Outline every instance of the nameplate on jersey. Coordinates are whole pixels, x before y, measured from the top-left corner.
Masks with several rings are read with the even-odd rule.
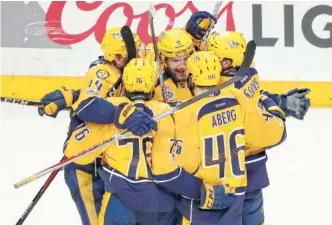
[[[212,101],[204,105],[199,111],[197,118],[197,120],[199,120],[205,115],[228,108],[232,107],[239,104],[236,98],[221,98]]]
[[[246,85],[251,79],[253,76],[257,74],[257,72],[255,68],[250,68],[247,74],[240,80],[236,82],[235,81],[234,87],[238,89],[240,89]]]

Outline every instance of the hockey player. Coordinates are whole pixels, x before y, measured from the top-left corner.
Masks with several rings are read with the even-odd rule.
[[[189,89],[187,84],[186,65],[186,61],[189,56],[193,53],[194,49],[192,38],[186,31],[178,27],[176,27],[170,30],[164,31],[159,35],[158,40],[158,49],[160,53],[163,69],[164,70],[163,77],[165,88],[167,98],[170,103],[175,104],[179,101],[183,101],[184,100],[192,97]],[[153,98],[159,101],[163,101],[162,87],[159,82],[155,90],[156,94]]]
[[[243,212],[243,225],[258,225],[264,222],[262,189],[269,185],[266,166],[267,156],[264,150],[258,153],[250,156],[247,153],[246,162],[246,166],[248,174],[248,185],[246,191],[246,197]],[[207,39],[207,49],[215,53],[218,57],[222,66],[222,70],[220,80],[221,83],[226,81],[231,78],[243,61],[244,54],[244,50],[246,46],[246,41],[240,33],[227,31],[229,32],[215,32]],[[296,118],[302,119],[310,105],[309,99],[305,98],[305,95],[309,93],[309,89],[295,89],[284,95],[273,95],[274,101],[278,103],[282,110],[288,114]],[[244,79],[237,82],[233,85],[235,89],[241,91],[246,98],[248,103],[253,102],[257,104],[261,98],[260,91],[259,77],[256,69],[250,68],[249,72]],[[264,96],[266,102],[271,101],[271,99]],[[264,92],[267,96],[272,96],[270,93]]]
[[[177,138],[182,138],[182,147],[176,149],[173,155],[177,162],[183,169],[201,179],[209,185],[224,185],[227,193],[235,193],[233,202],[230,206],[220,210],[202,210],[196,199],[184,198],[179,199],[178,208],[185,218],[182,224],[219,224],[236,225],[241,224],[242,205],[244,200],[245,188],[247,184],[245,161],[245,153],[253,154],[263,149],[277,144],[285,139],[285,126],[283,120],[265,111],[259,109],[257,104],[252,101],[248,102],[243,94],[236,89],[230,88],[224,88],[221,92],[207,97],[180,111],[175,113],[176,122],[181,121],[181,130],[177,130]],[[213,52],[196,52],[188,58],[187,65],[189,76],[188,81],[190,90],[196,96],[216,86],[219,82],[219,76],[221,69],[220,62]],[[176,192],[177,186],[185,184],[181,179],[181,171],[175,170],[168,173],[155,174],[155,179],[164,179],[158,183],[169,191]],[[282,115],[281,110],[273,103],[269,107]],[[261,138],[262,133],[266,134],[265,138]],[[214,202],[212,197],[210,204]]]
[[[86,164],[92,161],[102,152],[104,165],[99,171],[105,183],[106,192],[104,196],[98,223],[99,225],[108,224],[175,224],[175,196],[154,183],[154,173],[158,174],[158,182],[162,182],[160,174],[178,167],[174,160],[169,160],[174,146],[175,128],[172,118],[168,116],[158,121],[159,129],[155,132],[151,132],[141,137],[132,134],[112,143],[110,147],[105,147],[76,161],[80,164]],[[69,157],[76,155],[83,149],[95,144],[123,131],[124,126],[123,122],[133,111],[133,105],[153,116],[159,115],[171,108],[167,105],[152,99],[157,79],[157,70],[156,63],[143,59],[133,59],[125,68],[123,76],[124,91],[125,97],[114,97],[106,99],[117,106],[116,119],[117,130],[114,126],[91,123],[86,123],[84,127],[74,131],[65,149],[65,155]],[[176,187],[177,192],[192,198],[200,197],[200,189],[206,190],[201,180],[183,171],[179,180],[188,185],[181,185]],[[218,203],[222,203],[230,197],[229,201],[233,201],[233,196],[221,195],[211,195]],[[202,203],[206,207],[219,206],[216,204],[208,205],[208,199],[204,197]],[[89,130],[85,136],[78,140],[74,138],[85,130]],[[224,190],[223,186],[209,187],[213,190]]]
[[[183,76],[183,72],[187,69],[185,63],[192,50],[192,46],[191,37],[182,30],[177,28],[161,33],[158,43],[158,48],[162,57],[162,61],[165,69],[164,77],[167,96],[171,104],[178,101],[182,101],[192,96],[189,91],[187,81],[187,77]],[[282,108],[286,112],[293,112],[292,116],[299,118],[303,118],[310,105],[309,99],[304,96],[308,93],[307,89],[295,89],[284,95],[274,95],[274,99]],[[244,209],[244,223],[250,225],[259,225],[254,221],[262,221],[262,204],[258,203],[261,201],[261,191],[248,193],[246,203]],[[241,88],[248,97],[248,100],[255,101],[258,105],[258,97],[260,94],[258,76],[256,70],[252,68],[245,80],[242,80],[233,85],[237,88]],[[236,44],[242,43],[242,52],[235,53],[229,51],[227,62],[233,62],[231,71],[223,71],[223,76],[221,76],[221,82],[223,82],[233,74],[235,68],[239,67],[243,59],[246,43],[244,39],[240,39],[233,35],[227,40],[231,43]],[[263,160],[267,158],[264,152],[247,158],[249,169],[249,191],[253,185],[264,186],[268,184],[261,184],[268,181],[260,178],[259,174],[263,173],[264,167],[254,167],[250,162],[256,162],[254,157],[258,157],[258,160]],[[213,45],[212,41],[218,33],[212,34],[208,41],[208,48],[218,55],[222,54],[225,47],[225,51],[229,50],[227,41],[217,43]],[[157,86],[156,91],[155,99],[162,100],[161,86]],[[181,120],[176,120],[176,126],[180,126]],[[258,95],[254,98],[251,98],[254,94]],[[253,174],[257,174],[257,176],[250,176]],[[275,100],[279,98],[283,100]],[[251,171],[257,169],[257,171]],[[233,32],[228,33],[233,34]]]
[[[44,97],[42,101],[47,104],[44,110],[47,115],[52,116],[56,116],[59,108],[63,108],[63,105],[72,106],[74,112],[71,120],[68,135],[68,140],[75,130],[75,139],[80,140],[87,136],[89,131],[85,129],[85,122],[90,122],[102,124],[109,124],[113,127],[114,117],[117,107],[108,103],[105,98],[114,94],[118,96],[120,91],[117,85],[121,75],[121,71],[126,63],[127,51],[126,47],[120,33],[120,27],[107,30],[102,41],[101,46],[104,55],[104,59],[100,58],[98,64],[91,65],[89,70],[83,79],[80,91],[79,99],[72,105],[73,99],[72,91],[64,89],[51,93]],[[97,216],[100,210],[102,197],[104,192],[104,187],[103,182],[98,175],[96,169],[101,163],[101,159],[97,159],[96,161],[92,161],[83,165],[73,163],[65,167],[64,171],[66,184],[70,190],[73,199],[79,212],[83,225],[97,225]],[[146,113],[136,110],[133,106],[131,115],[127,117],[124,123],[124,127],[139,135],[147,133],[151,129],[156,129],[156,123]],[[137,51],[140,46],[140,41],[138,36],[134,34]],[[54,101],[56,96],[60,96],[58,99]],[[50,103],[47,99],[51,99]]]
[[[190,54],[191,50],[185,51],[178,55],[181,59],[175,59],[178,57],[171,57],[176,54],[168,54],[172,51],[167,50],[177,49],[181,49],[179,47],[186,49],[184,44],[182,45],[183,40],[175,38],[178,37],[174,34],[172,38],[167,38],[167,31],[163,34],[165,34],[164,39],[162,34],[159,38],[161,43],[158,45],[160,51],[163,58],[163,62],[166,70],[165,74],[169,74],[165,78],[166,90],[171,102],[174,101],[179,101],[190,98],[192,96],[188,90],[187,85],[183,76],[183,73],[185,69],[185,63],[186,59]],[[207,16],[203,15],[202,17],[198,16],[198,11],[197,15],[193,15],[187,25],[186,29],[193,37],[197,38],[201,38],[205,33],[204,33],[207,29],[202,27],[201,25],[204,20],[206,25],[206,19],[212,17],[208,15]],[[161,96],[162,96],[160,87],[156,87],[156,93],[155,98],[161,101]],[[297,98],[294,94],[289,97],[296,97],[298,101],[302,102],[303,98]],[[285,101],[289,99],[288,96],[284,96]],[[179,37],[189,36],[184,34],[178,36]],[[186,42],[186,37],[184,43],[189,43],[190,41]],[[176,34],[181,33],[172,31]],[[305,114],[304,110],[301,115]],[[169,72],[173,70],[173,73]],[[299,102],[297,105],[301,105]],[[168,39],[168,43],[166,42]],[[175,67],[174,65],[175,60]]]

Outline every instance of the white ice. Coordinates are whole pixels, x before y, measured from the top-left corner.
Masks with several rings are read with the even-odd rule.
[[[288,133],[288,138],[286,142],[269,152],[268,166],[271,184],[264,192],[265,202],[266,225],[332,225],[332,180],[331,176],[332,170],[332,109],[310,109],[304,121],[289,119],[287,123]],[[0,207],[1,225],[11,225],[15,224],[44,182],[47,176],[18,189],[13,188],[13,184],[23,178],[58,162],[62,156],[62,145],[65,138],[69,119],[68,113],[64,112],[60,113],[56,119],[39,116],[36,108],[5,103],[1,103],[1,139],[0,143],[1,155],[1,176]],[[80,225],[79,217],[63,178],[63,171],[56,178],[24,223],[26,225],[57,225],[61,224]]]

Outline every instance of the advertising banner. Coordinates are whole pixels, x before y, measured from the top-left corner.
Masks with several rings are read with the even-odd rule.
[[[134,1],[130,2],[120,1],[54,1],[50,2],[32,1],[1,2],[1,37],[2,65],[1,74],[7,75],[55,77],[68,76],[84,76],[90,63],[102,54],[100,47],[101,40],[106,29],[125,25],[129,25],[133,32],[137,33],[145,43],[151,42],[148,19],[148,11],[149,1]],[[331,1],[224,1],[217,15],[218,22],[215,29],[242,31],[247,40],[255,39],[258,46],[255,59],[255,64],[262,80],[292,82],[315,82],[327,84],[332,89],[332,85],[325,82],[332,82],[332,6]],[[156,35],[163,30],[178,26],[183,27],[191,15],[198,10],[204,10],[212,12],[215,2],[211,1],[181,1],[161,2],[154,2],[157,12],[155,21]]]

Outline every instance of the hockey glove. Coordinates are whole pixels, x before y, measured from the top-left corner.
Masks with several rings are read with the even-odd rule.
[[[306,88],[300,89],[291,89],[288,93],[280,95],[279,107],[285,111],[286,115],[289,115],[297,119],[302,120],[303,120],[310,106],[310,99],[305,96],[310,93],[310,89]]]
[[[194,38],[198,40],[200,40],[206,35],[207,31],[211,30],[217,22],[217,20],[213,15],[208,12],[204,11],[198,11],[191,16],[186,25],[186,31]]]
[[[201,188],[200,208],[202,209],[213,210],[219,210],[227,208],[231,206],[235,198],[234,193],[227,191],[224,185],[218,185],[214,186],[204,183]]]
[[[63,87],[53,92],[47,94],[42,98],[40,102],[45,105],[43,109],[42,109],[45,114],[49,116],[54,118],[57,116],[58,112],[66,108],[66,107],[70,107],[75,101],[77,101],[80,92],[78,91],[69,90]],[[41,108],[37,109],[40,113],[41,109]]]
[[[268,97],[267,95],[261,94],[260,98],[260,102],[263,106],[265,110],[266,110],[273,115],[277,117],[282,119],[284,121],[286,120],[284,111],[278,107],[276,103],[272,100],[274,99]]]
[[[297,119],[302,120],[303,120],[310,106],[310,99],[305,96],[310,93],[310,89],[306,88],[298,89],[297,88],[289,91],[288,93],[280,95],[276,94],[271,94],[265,91],[261,92],[264,94],[268,96],[273,99],[284,112],[285,112],[286,116],[291,116]]]
[[[133,133],[133,134],[138,136],[142,136],[146,134],[151,130],[153,130],[157,131],[157,124],[148,114],[143,111],[137,110],[138,109],[134,106],[130,104],[126,103],[121,103],[117,108],[115,115],[115,119],[114,123],[118,128],[123,129],[127,129]]]

